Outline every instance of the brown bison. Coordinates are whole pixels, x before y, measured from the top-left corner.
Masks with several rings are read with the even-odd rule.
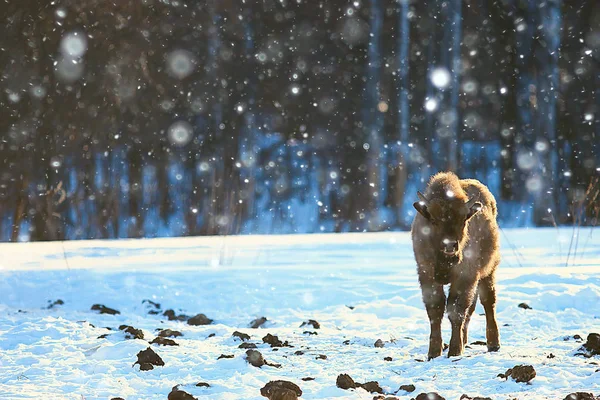
[[[418,192],[419,201],[413,204],[417,212],[413,222],[411,233],[423,300],[429,317],[431,330],[428,357],[432,359],[441,355],[443,350],[441,323],[446,307],[452,329],[448,357],[461,355],[467,340],[468,324],[476,305],[477,293],[485,310],[486,320],[486,334],[488,351],[499,351],[500,344],[495,312],[496,299],[495,282],[495,272],[500,260],[496,201],[485,185],[475,179],[460,179],[450,171],[433,175],[424,194]],[[447,302],[443,285],[450,284]]]

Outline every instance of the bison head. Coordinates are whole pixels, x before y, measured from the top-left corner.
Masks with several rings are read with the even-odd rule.
[[[462,250],[467,239],[466,229],[469,219],[482,209],[482,204],[475,198],[467,199],[466,197],[450,196],[428,200],[422,193],[418,192],[419,201],[413,204],[416,210],[426,219],[427,223],[423,228],[424,232],[430,239],[430,243],[434,246],[446,257],[455,261],[460,261],[462,258]]]

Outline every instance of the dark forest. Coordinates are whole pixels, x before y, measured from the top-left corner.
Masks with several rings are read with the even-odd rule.
[[[205,235],[409,230],[416,194],[435,171],[448,170],[486,182],[498,200],[500,226],[596,225],[600,208],[600,3],[596,0],[434,0],[430,1],[334,0],[309,2],[297,0],[117,1],[81,0],[46,2],[27,0],[0,4],[0,241],[12,241]]]

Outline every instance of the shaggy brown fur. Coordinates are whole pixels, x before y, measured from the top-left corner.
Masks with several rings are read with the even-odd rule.
[[[478,294],[486,315],[486,334],[488,351],[497,351],[500,346],[499,336],[495,313],[496,296],[495,287],[495,271],[500,261],[498,225],[496,221],[497,209],[495,199],[485,185],[474,179],[460,179],[452,172],[442,172],[432,177],[424,194],[418,193],[420,201],[413,204],[417,212],[412,225],[413,248],[418,267],[418,274],[424,303],[430,320],[431,332],[428,357],[432,359],[442,354],[443,344],[441,333],[441,324],[446,306],[452,329],[448,357],[462,354],[467,338],[469,320],[475,308]],[[443,285],[450,284],[447,302]]]

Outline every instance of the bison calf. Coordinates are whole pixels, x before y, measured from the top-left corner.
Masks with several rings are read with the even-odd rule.
[[[495,271],[500,261],[498,228],[496,220],[497,210],[495,199],[485,185],[475,179],[460,179],[450,171],[433,175],[424,194],[418,192],[419,201],[413,204],[417,212],[412,225],[412,238],[422,295],[429,319],[431,332],[428,356],[432,359],[442,354],[443,346],[441,331],[441,323],[446,307],[452,330],[448,356],[461,355],[467,340],[468,323],[476,305],[477,293],[485,310],[486,320],[486,334],[488,351],[497,351],[500,346],[498,329],[495,313],[496,296],[495,287]],[[443,286],[450,283],[447,302]]]

